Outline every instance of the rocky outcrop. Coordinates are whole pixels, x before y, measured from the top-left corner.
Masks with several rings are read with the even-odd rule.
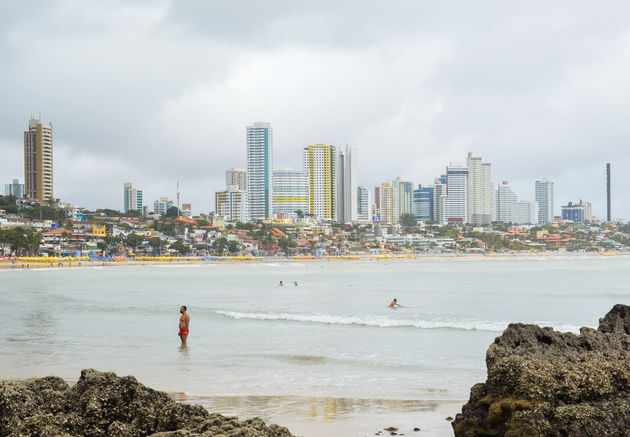
[[[19,382],[2,382],[0,386],[0,436],[111,436],[130,437],[134,436],[187,437],[192,436],[291,437],[290,432],[286,428],[275,425],[268,426],[259,418],[240,421],[235,418],[210,413],[201,406],[176,403],[165,393],[143,386],[132,376],[118,377],[113,373],[106,373],[84,369],[77,384],[71,387],[59,377],[48,377]]]
[[[546,436],[630,436],[630,306],[615,305],[609,313],[599,321],[599,329],[581,328],[579,335],[557,332],[551,328],[525,324],[511,324],[490,346],[486,354],[487,382],[472,387],[470,398],[452,424],[457,437],[503,436],[507,437]]]

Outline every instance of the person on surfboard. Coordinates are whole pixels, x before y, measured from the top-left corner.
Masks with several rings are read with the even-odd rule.
[[[388,307],[391,309],[396,309],[398,307],[402,307],[402,305],[398,304],[396,299],[395,297],[391,303],[390,303]]]

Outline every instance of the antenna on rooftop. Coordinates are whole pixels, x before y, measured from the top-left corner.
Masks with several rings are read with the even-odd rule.
[[[176,190],[177,204],[178,214],[179,216],[180,206],[180,190],[179,181],[177,181],[177,192]]]

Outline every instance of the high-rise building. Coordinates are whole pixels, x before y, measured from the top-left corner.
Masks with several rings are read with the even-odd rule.
[[[25,197],[43,202],[51,202],[53,199],[53,131],[52,124],[44,124],[39,120],[31,119],[29,122],[29,130],[24,132]]]
[[[611,207],[611,164],[607,162],[606,166],[607,184],[607,222],[611,222],[612,220]]]
[[[124,183],[124,212],[135,211],[142,213],[143,209],[143,192],[133,187],[132,183]]]
[[[536,201],[515,201],[512,206],[512,217],[511,222],[518,225],[536,225],[538,222],[538,207]]]
[[[337,221],[343,223],[357,221],[357,177],[354,146],[346,145],[344,149],[338,148],[336,178],[337,176]]]
[[[446,175],[441,175],[440,177],[435,179],[433,187],[434,189],[434,193],[433,222],[440,224],[446,224],[445,217],[445,202],[447,189],[446,188]]]
[[[392,186],[397,187],[399,191],[399,208],[398,206],[399,214],[401,215],[409,213],[413,213],[413,186],[412,182],[401,180],[400,176],[399,177],[392,181]]]
[[[591,203],[581,201],[578,203],[568,202],[568,204],[561,207],[561,216],[563,220],[566,220],[580,223],[592,220],[592,208]]]
[[[423,222],[434,220],[434,212],[435,204],[434,195],[435,187],[431,186],[423,187],[419,185],[417,190],[413,190],[413,212],[417,220]]]
[[[359,186],[357,189],[357,220],[361,222],[366,222],[370,221],[369,195],[369,191],[366,187]]]
[[[216,215],[224,217],[229,221],[236,222],[246,222],[249,220],[250,214],[248,210],[248,193],[246,190],[242,190],[236,185],[228,185],[225,191],[217,192],[215,194]]]
[[[384,183],[379,186],[375,187],[375,196],[379,219],[382,223],[393,224],[398,224],[400,215],[399,212],[399,188],[393,186],[389,183]]]
[[[289,168],[280,168],[273,172],[273,213],[287,214],[292,217],[296,216],[298,210],[305,214],[309,213],[309,193],[308,174],[304,171],[294,171]]]
[[[553,223],[554,219],[554,186],[553,182],[546,179],[535,181],[535,199],[538,205],[539,210],[538,223],[543,224]]]
[[[247,170],[233,168],[226,171],[226,186],[230,185],[234,185],[238,186],[240,190],[247,190]]]
[[[467,209],[468,220],[474,224],[490,224],[492,217],[492,194],[491,167],[491,163],[483,163],[481,157],[475,157],[471,151],[467,158],[467,166],[469,170],[468,178]]]
[[[188,203],[183,203],[182,206],[181,212],[182,216],[186,217],[187,218],[191,218],[192,216],[192,204]]]
[[[273,138],[273,133],[270,123],[264,122],[257,122],[246,128],[247,138],[247,189],[249,205],[249,211],[251,219],[262,219],[271,217],[272,205],[272,175],[274,167]]]
[[[517,199],[516,194],[512,190],[507,181],[504,181],[498,185],[496,192],[496,201],[495,205],[496,211],[496,220],[500,222],[507,223],[513,222],[513,209]]]
[[[166,214],[169,208],[174,206],[174,202],[168,199],[170,198],[167,197],[160,197],[160,199],[155,201],[154,202],[154,213],[162,215]]]
[[[445,223],[468,223],[467,207],[468,205],[467,199],[468,191],[468,175],[469,171],[467,167],[464,167],[451,165],[447,167],[446,173],[447,181],[446,187],[447,191],[444,203],[444,218]]]
[[[316,145],[310,145],[304,149],[304,166],[309,178],[309,213],[313,214],[317,219],[324,220],[331,220],[336,221],[337,205],[337,189],[336,166],[337,152],[335,146],[329,145],[318,144]]]
[[[18,179],[13,179],[13,182],[10,184],[5,184],[5,196],[13,196],[18,199],[24,197],[25,189],[24,184],[20,184]]]

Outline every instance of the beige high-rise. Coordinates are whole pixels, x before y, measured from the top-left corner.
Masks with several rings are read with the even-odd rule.
[[[39,120],[31,119],[29,122],[29,130],[24,132],[25,197],[43,202],[41,203],[53,201],[53,130],[51,124],[44,124]]]

